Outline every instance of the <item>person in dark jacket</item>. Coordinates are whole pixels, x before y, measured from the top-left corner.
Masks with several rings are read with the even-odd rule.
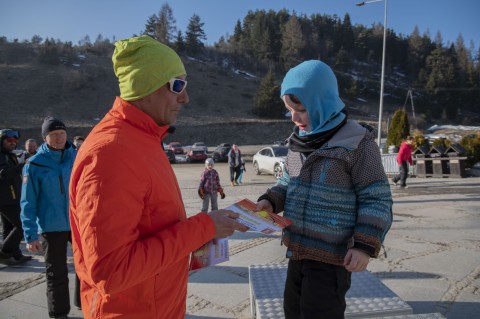
[[[241,173],[242,157],[241,152],[238,146],[234,144],[233,143],[232,147],[227,156],[228,157],[228,161],[230,172],[230,176],[231,184],[232,186],[239,185],[238,179]]]
[[[203,201],[201,212],[208,212],[209,203],[211,202],[211,206],[212,210],[218,210],[218,205],[217,198],[219,192],[221,199],[225,199],[225,195],[222,186],[221,188],[220,180],[218,172],[214,168],[214,162],[212,158],[207,158],[205,162],[205,168],[201,175],[198,193],[200,197]]]
[[[13,152],[17,145],[19,137],[18,131],[10,129],[4,129],[0,131],[0,211],[2,220],[3,232],[3,245],[0,251],[0,262],[6,264],[16,264],[28,261],[33,257],[29,256],[24,256],[20,248],[20,244],[23,237],[23,231],[20,216],[21,172],[23,165],[19,163],[17,157]]]
[[[387,177],[384,171],[379,150],[373,135],[368,129],[354,121],[348,121],[344,103],[339,96],[336,77],[330,67],[318,60],[305,61],[287,72],[281,87],[281,97],[295,125],[295,129],[288,140],[288,151],[283,174],[275,185],[259,198],[256,209],[272,211],[276,213],[284,212],[284,216],[292,220],[292,224],[284,230],[282,241],[287,247],[286,256],[289,260],[284,295],[284,309],[286,319],[306,318],[311,319],[323,318],[336,319],[344,318],[346,306],[345,296],[351,284],[351,273],[365,270],[371,258],[377,257],[383,241],[392,221],[392,199]]]
[[[68,283],[67,252],[67,245],[71,240],[69,213],[69,199],[68,190],[71,172],[76,154],[76,150],[71,143],[67,141],[66,125],[58,119],[51,117],[46,117],[42,126],[42,136],[45,142],[39,148],[36,154],[28,159],[23,169],[23,179],[21,199],[21,216],[27,248],[30,252],[37,253],[43,251],[45,260],[47,288],[47,298],[49,317],[54,318],[66,318],[70,310],[70,301]]]

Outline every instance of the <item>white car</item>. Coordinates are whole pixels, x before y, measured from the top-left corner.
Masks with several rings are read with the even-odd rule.
[[[192,146],[192,150],[193,148],[198,149],[202,149],[206,152],[204,153],[208,153],[208,148],[204,142],[195,142]]]
[[[264,173],[269,174],[273,174],[277,179],[281,177],[283,173],[283,169],[285,160],[288,150],[288,148],[284,146],[272,146],[263,148],[256,153],[253,157],[253,161],[254,171],[257,175]]]

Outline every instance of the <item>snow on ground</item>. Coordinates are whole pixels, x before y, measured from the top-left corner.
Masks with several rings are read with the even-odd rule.
[[[428,134],[424,136],[431,140],[434,140],[443,138],[448,139],[454,142],[460,142],[462,138],[467,134],[464,133],[473,132],[480,132],[480,126],[475,126],[453,125],[434,125],[427,129]]]
[[[480,131],[480,126],[473,126],[455,125],[434,125],[427,129],[428,132],[434,132],[440,130],[453,130],[472,131]]]

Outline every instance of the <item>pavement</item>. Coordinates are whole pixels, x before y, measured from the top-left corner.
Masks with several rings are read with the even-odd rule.
[[[394,221],[385,241],[385,254],[370,262],[368,269],[388,287],[413,308],[413,313],[440,313],[450,319],[479,318],[480,308],[480,177],[471,177],[462,179],[410,178],[408,189],[399,189],[392,185],[392,192],[394,199]],[[284,262],[285,247],[280,245],[280,234],[265,235],[258,232],[235,233],[229,240],[230,261],[218,265],[191,272],[189,278],[186,318],[193,319],[222,318],[251,318],[248,265]],[[35,256],[33,260],[21,265],[11,266],[0,265],[0,319],[26,318],[31,319],[48,318],[46,303],[43,257]],[[254,200],[275,182],[271,175],[254,175],[252,165],[248,162],[243,184],[235,187],[230,186],[228,168],[224,163],[216,164],[226,195],[225,200],[219,200],[219,206],[224,207],[244,198]],[[204,164],[174,164],[175,168],[188,216],[196,214],[202,205],[197,195],[198,180]],[[72,301],[72,309],[69,318],[83,318],[81,311],[75,308]],[[69,281],[73,283],[73,259],[70,254],[68,261],[71,272]]]

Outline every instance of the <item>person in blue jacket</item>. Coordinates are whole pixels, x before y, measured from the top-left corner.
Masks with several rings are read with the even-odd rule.
[[[45,142],[39,148],[36,154],[28,159],[23,169],[23,174],[21,198],[21,217],[27,249],[33,253],[43,252],[45,260],[47,288],[47,297],[49,316],[53,318],[66,318],[70,310],[70,303],[68,283],[67,252],[67,245],[71,240],[69,216],[69,199],[68,190],[71,172],[76,154],[76,150],[71,143],[67,141],[66,127],[61,120],[51,117],[46,117],[42,126],[42,136]]]

